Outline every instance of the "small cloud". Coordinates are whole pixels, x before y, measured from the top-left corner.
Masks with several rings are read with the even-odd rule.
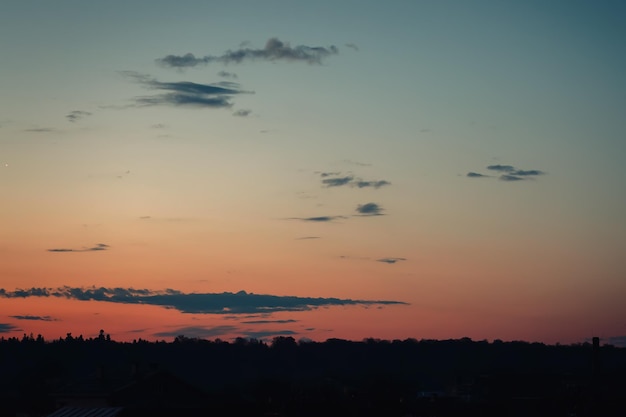
[[[65,116],[68,121],[74,123],[72,122],[76,122],[85,117],[92,115],[92,113],[84,111],[77,110],[71,112]]]
[[[291,219],[304,221],[311,222],[330,222],[337,219],[343,219],[346,217],[342,216],[319,216],[315,217],[299,218],[301,217],[288,218]]]
[[[519,176],[533,176],[542,175],[545,173],[539,170],[516,170],[511,172],[512,175]]]
[[[513,175],[508,174],[504,174],[499,177],[499,179],[502,181],[506,181],[511,182],[516,181],[525,180],[525,178]]]
[[[196,57],[193,53],[188,53],[184,55],[168,55],[155,61],[164,67],[180,68],[193,67],[199,65],[207,65],[212,63],[231,64],[237,64],[247,61],[263,60],[264,61],[280,61],[305,62],[309,64],[321,64],[325,57],[339,53],[338,48],[334,46],[324,47],[314,47],[302,45],[291,47],[289,43],[281,41],[277,38],[270,38],[266,43],[265,47],[261,49],[254,49],[243,46],[236,50],[229,50],[219,56],[214,56],[208,55],[201,57]]]
[[[238,77],[236,73],[235,73],[224,71],[223,70],[218,72],[218,76],[225,78],[237,79]]]
[[[57,130],[53,128],[29,128],[31,129],[27,129],[23,130],[26,132],[43,133],[52,133],[57,132]]]
[[[252,111],[248,109],[241,109],[234,111],[232,114],[237,117],[246,117],[251,114]]]
[[[385,258],[377,259],[377,262],[381,262],[390,264],[394,264],[397,262],[406,260],[406,258],[395,257],[391,257],[389,258]]]
[[[384,186],[391,185],[391,183],[385,180],[370,181],[356,180],[358,181],[354,181],[352,185],[359,188],[371,187],[377,189]]]
[[[353,43],[346,43],[345,46],[352,49],[356,51],[359,51],[359,49],[357,45]]]
[[[371,203],[361,204],[357,206],[356,211],[362,216],[376,216],[383,215],[382,211],[384,211],[382,207],[376,203],[370,202]]]
[[[242,324],[275,324],[273,323],[282,324],[293,323],[298,322],[298,320],[290,319],[287,319],[283,320],[257,320],[245,321],[241,321]]]
[[[19,331],[22,330],[18,327],[11,324],[5,323],[0,323],[0,333],[9,333],[15,331]]]
[[[139,218],[139,219],[144,220],[148,220],[152,218],[151,216],[142,216],[140,217]]]
[[[354,180],[354,176],[345,176],[347,177],[326,178],[322,180],[322,184],[323,184],[327,187],[336,187],[346,185],[350,183]]]
[[[515,168],[513,166],[509,165],[503,165],[497,164],[499,165],[491,165],[487,166],[488,171],[489,170],[492,170],[500,172],[510,172],[515,171]]]
[[[368,257],[361,257],[346,255],[339,255],[340,260],[341,259],[350,260],[370,260],[370,258]]]
[[[421,128],[419,132],[424,133],[432,132],[431,131],[431,129],[429,128],[423,128],[422,130]]]
[[[57,321],[57,319],[55,319],[50,316],[46,316],[26,315],[12,315],[14,316],[9,316],[9,317],[20,320],[25,320],[44,321]]]
[[[328,188],[333,187],[348,186],[352,187],[363,188],[371,187],[377,189],[384,186],[391,185],[390,181],[382,180],[364,180],[351,175],[340,176],[341,172],[323,172],[319,174],[323,178],[321,181],[324,186]]]
[[[165,129],[168,127],[164,124],[158,123],[159,124],[154,124],[150,126],[151,128],[156,129]]]
[[[478,178],[489,177],[486,175],[474,172],[468,172],[466,175],[467,177],[472,178]]]
[[[57,248],[47,249],[47,251],[52,252],[83,252],[102,251],[106,250],[111,246],[101,243],[99,243],[94,246],[80,249],[62,248]]]
[[[219,108],[228,108],[232,106],[231,99],[233,95],[248,93],[239,89],[237,83],[229,83],[229,87],[225,87],[220,85],[200,84],[186,81],[176,82],[161,82],[147,75],[138,73],[133,71],[125,71],[121,73],[147,89],[164,91],[164,93],[155,95],[136,97],[134,98],[135,106],[141,107],[161,105]]]
[[[351,164],[353,165],[366,167],[367,166],[372,166],[372,164],[370,163],[365,163],[357,161],[353,161],[348,159],[344,159],[343,162],[347,164]]]
[[[318,236],[306,236],[302,237],[296,238],[296,240],[305,240],[320,239],[320,237]]]
[[[485,168],[491,171],[495,171],[500,173],[499,180],[509,182],[521,181],[524,180],[529,179],[528,177],[544,175],[543,171],[535,169],[527,170],[522,169],[518,169],[511,165],[506,165],[499,164],[495,165],[490,165]],[[490,176],[474,172],[469,172],[465,175],[468,177],[473,178],[489,177]]]

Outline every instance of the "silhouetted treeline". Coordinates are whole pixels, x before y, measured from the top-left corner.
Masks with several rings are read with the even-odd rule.
[[[114,392],[113,381],[128,386],[129,381],[166,371],[203,393],[198,402],[221,415],[260,415],[271,412],[280,415],[332,415],[329,410],[338,415],[453,415],[462,411],[466,415],[515,415],[512,410],[528,410],[531,415],[594,415],[600,406],[606,416],[612,406],[624,411],[621,394],[626,388],[626,349],[604,345],[594,354],[592,344],[560,345],[522,342],[476,341],[466,338],[455,340],[386,340],[368,339],[361,341],[330,339],[324,342],[297,341],[290,337],[276,337],[271,342],[239,338],[230,343],[216,338],[212,341],[179,336],[173,342],[136,340],[132,342],[116,342],[101,331],[99,337],[87,339],[70,335],[47,342],[40,336],[25,335],[21,338],[0,339],[1,413],[14,416],[17,411],[43,415],[64,404],[58,398],[73,396],[72,386],[85,386],[86,381],[106,381]]]

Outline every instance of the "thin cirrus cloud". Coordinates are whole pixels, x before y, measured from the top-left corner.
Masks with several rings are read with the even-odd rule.
[[[371,203],[359,204],[356,209],[359,216],[376,216],[385,215],[381,212],[384,210],[380,205],[376,203],[370,202]]]
[[[487,166],[486,169],[490,171],[494,171],[500,173],[499,180],[508,182],[512,182],[526,180],[532,177],[546,174],[543,171],[535,169],[528,170],[518,169],[511,165],[496,164]],[[474,172],[468,172],[465,177],[472,178],[481,178],[490,177],[492,176]]]
[[[9,291],[0,288],[0,298],[17,298],[40,297],[69,299],[81,301],[95,301],[126,304],[152,305],[175,309],[183,313],[206,314],[246,314],[269,313],[287,311],[308,311],[322,307],[336,306],[407,305],[405,302],[388,300],[359,300],[315,297],[281,296],[249,293],[242,291],[235,293],[228,292],[218,293],[185,293],[177,290],[169,289],[158,291],[145,289],[93,287],[69,287],[65,286],[56,288],[42,288],[20,289]]]
[[[78,249],[66,248],[57,248],[47,249],[48,252],[55,252],[59,253],[72,252],[87,252],[102,251],[107,250],[111,247],[109,245],[101,243],[99,243],[92,247]]]
[[[73,123],[78,121],[88,116],[92,115],[92,113],[85,111],[76,110],[71,112],[65,116],[68,121]]]
[[[8,316],[10,317],[19,320],[23,320],[42,321],[57,321],[57,319],[53,318],[50,316],[27,315],[14,315],[12,316]]]
[[[251,93],[239,89],[239,84],[231,82],[225,82],[214,84],[201,84],[187,81],[173,82],[161,82],[150,76],[132,71],[125,71],[121,73],[146,89],[161,91],[162,93],[153,95],[134,97],[134,102],[136,107],[143,107],[163,105],[194,107],[217,108],[230,108],[233,104],[231,100],[234,95],[240,94]]]
[[[252,111],[248,109],[241,109],[234,111],[232,114],[237,117],[246,117],[250,115]]]
[[[236,73],[234,73],[222,70],[218,72],[218,76],[225,78],[237,79],[238,77]]]
[[[331,222],[337,219],[345,219],[345,216],[317,216],[315,217],[293,217],[288,219],[291,220],[299,220],[307,222],[315,222],[320,223],[327,222]]]
[[[54,133],[58,132],[58,130],[54,128],[49,128],[46,127],[42,128],[34,128],[24,129],[25,132],[42,133]]]
[[[385,258],[377,259],[377,262],[380,262],[390,264],[394,264],[400,261],[405,261],[406,259],[407,258],[395,257],[389,257]]]
[[[333,187],[349,186],[359,188],[373,188],[377,189],[381,187],[391,185],[390,181],[384,180],[366,180],[350,175],[341,176],[341,173],[337,172],[323,172],[319,175],[322,177],[321,184],[328,188]]]
[[[293,323],[298,322],[298,320],[290,319],[287,319],[283,320],[259,320],[243,321],[239,322],[242,324],[282,324]]]
[[[0,323],[0,333],[9,333],[15,331],[21,330],[20,328],[9,323]]]
[[[198,57],[191,53],[183,55],[168,55],[162,58],[157,59],[156,62],[162,66],[182,69],[180,68],[194,67],[200,65],[208,65],[212,63],[229,64],[237,64],[247,61],[280,61],[303,62],[310,64],[321,64],[323,59],[331,55],[339,54],[338,48],[334,46],[325,47],[300,45],[293,47],[288,42],[284,42],[275,37],[269,39],[266,43],[264,48],[258,49],[246,48],[242,48],[234,50],[229,50],[218,56],[209,55]]]

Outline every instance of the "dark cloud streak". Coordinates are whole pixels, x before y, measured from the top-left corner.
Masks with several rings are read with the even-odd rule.
[[[382,258],[377,260],[377,262],[387,263],[390,264],[394,264],[399,261],[404,261],[407,259],[405,258],[395,257],[392,257],[388,258]]]
[[[85,301],[95,301],[128,304],[135,304],[152,305],[175,309],[183,313],[208,314],[248,314],[269,313],[285,311],[307,311],[326,306],[406,305],[407,303],[399,301],[379,300],[359,300],[332,298],[321,298],[290,296],[281,296],[249,293],[242,291],[235,293],[226,292],[222,293],[186,293],[171,289],[156,291],[146,289],[93,287],[65,287],[55,288],[41,288],[19,289],[9,291],[0,288],[0,298],[52,297]]]
[[[7,323],[0,323],[0,333],[8,333],[13,331],[17,331],[21,330],[20,328],[11,324]]]
[[[220,83],[218,85],[204,84],[200,84],[187,81],[173,82],[161,82],[147,75],[131,71],[126,71],[121,73],[147,89],[165,91],[165,93],[148,96],[134,97],[135,105],[140,107],[162,105],[219,108],[229,108],[234,104],[230,101],[232,96],[237,94],[250,93],[239,89],[239,84],[230,82]]]
[[[332,172],[323,172],[319,174],[323,178],[321,181],[324,186],[328,188],[333,187],[347,186],[361,188],[367,188],[369,187],[377,189],[384,186],[391,185],[390,181],[382,180],[363,180],[363,179],[354,177],[353,175],[339,176],[342,173]]]
[[[111,247],[110,246],[102,243],[99,243],[92,247],[80,249],[61,248],[57,248],[47,249],[48,252],[85,252],[102,251],[107,250]]]
[[[193,53],[188,53],[184,55],[168,55],[155,61],[164,67],[181,68],[194,67],[200,65],[208,65],[212,63],[231,64],[237,64],[247,61],[261,60],[264,61],[281,61],[304,62],[310,64],[321,64],[325,57],[339,53],[337,46],[321,47],[313,47],[302,45],[291,47],[289,43],[283,42],[276,38],[270,38],[262,49],[241,48],[236,50],[228,50],[223,55],[217,56],[208,55],[201,57],[196,57]]]
[[[44,321],[57,321],[57,319],[55,319],[50,316],[46,316],[26,315],[15,315],[11,316],[8,317],[10,317],[19,320],[25,320]]]

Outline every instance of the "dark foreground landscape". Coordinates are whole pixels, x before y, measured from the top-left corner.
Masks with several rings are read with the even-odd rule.
[[[68,336],[52,341],[27,335],[22,338],[0,339],[0,416],[11,416],[314,416],[626,416],[626,349],[594,342],[574,345],[545,345],[540,343],[460,340],[387,340],[367,339],[360,342],[331,339],[324,342],[296,342],[292,337],[278,337],[269,342],[246,339],[208,341],[179,336],[172,342],[116,342],[102,332],[96,339]]]

